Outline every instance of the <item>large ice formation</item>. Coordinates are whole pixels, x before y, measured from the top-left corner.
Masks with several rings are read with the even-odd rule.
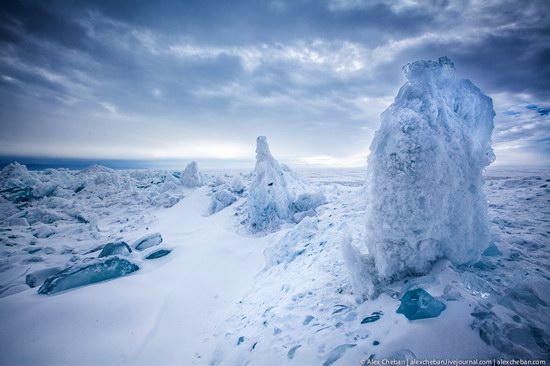
[[[252,180],[250,185],[248,203],[248,214],[250,230],[254,233],[261,232],[269,232],[275,230],[284,222],[298,222],[307,216],[312,216],[316,214],[315,209],[320,205],[326,203],[325,196],[321,193],[306,193],[308,187],[301,179],[296,176],[288,166],[281,164],[272,156],[265,136],[259,136],[257,139],[255,168],[252,173]]]
[[[444,56],[437,61],[419,61],[403,66],[407,80],[400,90],[393,103],[381,116],[381,124],[370,147],[367,172],[367,244],[369,253],[374,257],[375,268],[381,282],[390,282],[409,275],[427,273],[434,261],[444,257],[456,264],[471,262],[487,247],[489,239],[486,201],[483,191],[483,169],[495,159],[491,146],[494,112],[491,98],[485,95],[470,81],[456,78],[454,64]]]
[[[283,222],[291,219],[294,214],[292,209],[292,205],[294,197],[290,188],[289,175],[284,170],[282,166],[272,156],[265,136],[259,136],[257,139],[256,154],[256,164],[254,169],[248,202],[249,223],[251,231],[256,232],[265,231],[276,228]]]
[[[278,227],[284,222],[291,220],[294,214],[293,209],[293,201],[295,196],[294,189],[295,182],[292,173],[288,167],[280,164],[272,156],[265,136],[259,136],[257,139],[256,154],[256,164],[252,174],[248,204],[249,227],[252,232],[263,232],[272,231]]]
[[[181,178],[180,178],[183,185],[189,187],[197,187],[202,185],[202,179],[201,175],[199,171],[198,163],[195,161],[191,161],[186,167],[182,174]]]

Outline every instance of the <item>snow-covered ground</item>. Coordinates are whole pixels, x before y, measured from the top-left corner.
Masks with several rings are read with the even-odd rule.
[[[233,173],[203,174],[204,187],[190,188],[181,183],[181,172],[155,171],[116,171],[96,166],[83,171],[53,170],[30,172],[16,164],[2,170],[0,215],[0,363],[4,365],[173,365],[177,364],[264,365],[284,364],[307,365],[353,365],[370,358],[550,358],[550,170],[491,169],[486,172],[484,188],[489,205],[491,246],[475,265],[456,266],[441,259],[427,275],[394,282],[374,301],[360,301],[345,261],[345,232],[357,243],[366,236],[364,187],[365,170],[305,170],[299,175],[317,191],[323,192],[328,202],[316,209],[316,215],[282,225],[279,230],[267,235],[246,233],[247,195],[252,176]],[[126,241],[133,251],[118,256],[140,267],[128,275],[48,295],[37,293],[43,279],[37,271],[54,267],[53,271],[95,264],[105,243]],[[410,320],[396,312],[404,292],[420,287],[447,306],[439,316],[430,319]],[[234,192],[236,201],[214,213],[210,210],[218,191]],[[135,249],[140,238],[159,232],[163,241],[142,251]],[[161,248],[172,252],[155,260],[145,258]],[[245,191],[239,192],[237,177]]]

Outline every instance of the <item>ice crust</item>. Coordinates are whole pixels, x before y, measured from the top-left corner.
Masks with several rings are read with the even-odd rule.
[[[483,190],[483,170],[495,159],[491,146],[494,112],[491,98],[487,97],[470,81],[457,78],[453,63],[445,56],[436,61],[418,61],[404,66],[407,82],[403,85],[393,103],[381,116],[381,124],[370,147],[368,162],[366,194],[368,202],[366,216],[367,233],[366,248],[375,261],[376,274],[381,282],[389,282],[413,275],[427,273],[437,259],[446,258],[456,265],[475,261],[488,244],[489,236],[486,199]]]

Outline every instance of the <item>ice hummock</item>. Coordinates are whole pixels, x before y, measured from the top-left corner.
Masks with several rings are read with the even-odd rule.
[[[457,78],[453,63],[445,56],[436,61],[418,61],[403,66],[407,81],[401,88],[393,103],[381,116],[381,125],[372,142],[368,161],[366,194],[368,203],[366,213],[367,235],[366,246],[375,263],[376,272],[381,282],[390,282],[407,276],[427,273],[437,259],[446,258],[456,265],[475,261],[488,244],[489,236],[486,199],[482,189],[484,182],[482,172],[494,159],[491,143],[494,112],[491,98],[485,95],[470,81]]]
[[[248,202],[248,206],[249,224],[251,231],[256,232],[268,231],[278,227],[281,223],[291,220],[294,214],[292,207],[294,196],[291,190],[292,178],[283,168],[272,156],[265,136],[259,136],[257,139],[256,154],[256,163],[253,175]]]
[[[53,276],[49,277],[39,289],[37,293],[50,295],[71,289],[127,275],[139,269],[139,267],[127,260],[115,256],[107,259],[81,265],[75,265],[64,270]]]
[[[265,136],[259,136],[257,139],[255,168],[252,173],[248,203],[248,214],[250,230],[254,233],[263,232],[269,232],[277,229],[284,222],[298,222],[305,217],[314,215],[316,207],[327,202],[322,193],[306,193],[307,187],[291,170],[288,166],[281,164],[272,156]]]
[[[180,180],[183,185],[192,188],[201,186],[203,183],[202,177],[199,171],[198,163],[195,161],[191,161],[186,167],[181,176]]]
[[[209,213],[212,214],[216,213],[231,205],[238,200],[238,196],[233,193],[228,189],[222,189],[213,195],[211,203],[209,207]]]

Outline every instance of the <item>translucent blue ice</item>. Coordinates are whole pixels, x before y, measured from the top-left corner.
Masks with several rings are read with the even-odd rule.
[[[127,275],[139,269],[139,267],[127,260],[116,257],[110,257],[110,258],[92,263],[87,263],[82,265],[78,265],[68,268],[53,276],[49,277],[39,289],[37,293],[44,294],[53,294],[74,288],[91,284],[123,276]]]
[[[123,242],[119,242],[109,243],[104,246],[98,257],[99,258],[115,255],[126,255],[132,252],[131,248],[130,247],[127,243],[122,241]]]
[[[156,246],[162,243],[163,239],[160,233],[154,233],[143,237],[135,242],[133,246],[136,250],[141,251],[151,247]]]
[[[51,268],[46,268],[38,270],[32,272],[27,274],[25,278],[25,282],[29,287],[33,288],[43,284],[46,279],[51,276],[55,275],[61,271],[61,267],[49,267]]]
[[[413,320],[436,317],[440,315],[442,311],[446,309],[446,305],[440,301],[432,297],[429,293],[420,288],[408,291],[407,291],[401,300],[401,303],[396,312],[406,316],[408,320]]]
[[[151,253],[144,258],[150,260],[152,259],[155,259],[168,255],[171,251],[172,250],[164,249],[160,249]]]

